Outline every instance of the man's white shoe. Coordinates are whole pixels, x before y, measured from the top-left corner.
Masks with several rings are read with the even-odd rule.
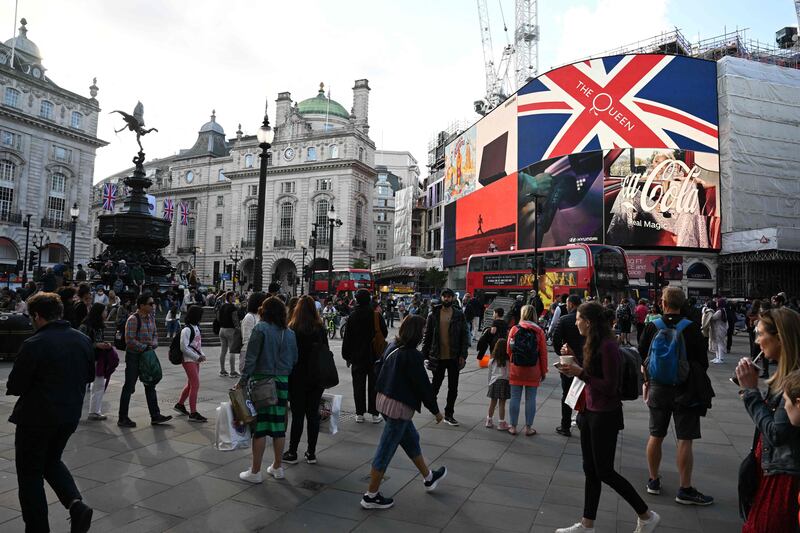
[[[633,533],[650,533],[654,531],[657,527],[660,522],[660,516],[656,512],[651,510],[651,519],[644,521],[637,517],[637,526]]]
[[[363,423],[364,421],[365,420],[363,415],[356,415],[356,423]]]
[[[377,415],[372,415],[372,422],[373,424],[377,424],[383,421],[383,417],[379,414]]]
[[[569,527],[565,528],[556,529],[554,533],[592,533],[596,532],[594,528],[589,528],[585,527],[582,523],[578,522]]]
[[[276,469],[271,466],[273,465],[269,465],[267,469],[267,473],[271,475],[276,479],[282,479],[285,477],[284,472],[284,468],[280,467]]]
[[[248,470],[240,473],[239,477],[241,480],[256,484],[263,482],[263,477],[261,472],[254,473],[249,469]]]

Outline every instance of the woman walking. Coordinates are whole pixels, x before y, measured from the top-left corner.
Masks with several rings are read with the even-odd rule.
[[[603,483],[609,485],[635,510],[637,517],[636,533],[648,533],[654,531],[660,521],[660,516],[651,510],[628,481],[613,469],[618,433],[624,427],[622,407],[618,388],[621,360],[621,355],[611,329],[613,314],[594,301],[580,305],[577,312],[576,325],[580,334],[586,338],[583,353],[583,367],[574,362],[570,365],[559,365],[559,371],[570,377],[576,377],[584,381],[585,409],[578,415],[578,421],[585,478],[583,516],[581,521],[569,527],[557,529],[555,533],[593,533]],[[575,355],[566,343],[561,350],[561,355]]]
[[[319,405],[324,389],[317,383],[314,372],[317,367],[315,363],[321,357],[328,356],[329,346],[326,331],[313,300],[310,296],[301,296],[295,306],[288,327],[295,332],[298,354],[297,362],[289,377],[289,396],[292,419],[289,448],[283,455],[283,462],[295,465],[298,461],[297,449],[303,432],[304,419],[307,423],[307,446],[305,457],[307,463],[314,465],[317,461],[315,453],[320,425]]]
[[[118,364],[119,360],[111,344],[103,340],[104,328],[105,321],[107,317],[106,306],[100,303],[96,303],[91,306],[89,313],[78,329],[89,337],[94,349],[95,359],[95,379],[91,386],[88,421],[100,421],[108,419],[101,411],[103,397],[111,376]]]
[[[434,471],[430,469],[423,456],[419,443],[419,436],[412,420],[415,411],[420,413],[422,404],[435,416],[437,424],[444,420],[424,366],[424,357],[417,348],[422,339],[426,321],[422,316],[409,315],[401,324],[396,338],[383,354],[377,381],[377,405],[386,422],[372,463],[369,486],[360,503],[364,509],[387,509],[393,506],[393,499],[382,496],[379,490],[385,471],[400,445],[422,475],[424,488],[430,493],[447,474],[447,469],[444,465]]]
[[[766,359],[777,363],[777,370],[767,382],[768,388],[765,398],[758,389],[758,370],[749,358],[742,358],[735,369],[740,386],[744,390],[742,397],[745,407],[755,424],[759,435],[754,453],[757,465],[756,480],[757,486],[742,533],[763,533],[781,531],[796,531],[798,512],[798,492],[800,488],[800,428],[791,425],[783,392],[787,376],[800,367],[800,314],[785,307],[762,311],[758,321],[756,332],[757,341]]]
[[[272,437],[274,458],[273,462],[267,469],[267,473],[278,479],[285,478],[282,462],[286,425],[286,409],[288,397],[288,378],[298,358],[295,334],[287,325],[286,307],[279,297],[270,297],[264,301],[259,310],[261,321],[257,323],[250,337],[247,348],[245,366],[236,387],[245,387],[250,382],[272,379],[275,384],[278,402],[274,405],[259,409],[252,429],[252,467],[239,474],[240,479],[253,483],[262,483],[261,465],[266,445],[266,436]]]
[[[202,306],[194,305],[188,309],[186,316],[186,326],[181,330],[180,345],[183,356],[183,361],[182,365],[187,376],[187,383],[183,389],[178,401],[174,406],[174,410],[182,414],[187,415],[190,422],[202,423],[207,422],[207,418],[198,413],[196,405],[199,389],[199,365],[207,359],[202,352],[202,340],[199,325],[203,312]],[[188,397],[189,403],[189,410],[184,406]]]
[[[509,373],[509,380],[511,388],[511,398],[509,408],[510,426],[507,431],[512,435],[516,435],[520,409],[523,392],[525,396],[525,424],[524,431],[526,436],[536,435],[536,431],[532,426],[536,411],[536,397],[539,384],[548,371],[547,362],[547,347],[544,331],[535,323],[536,317],[536,309],[530,305],[526,305],[521,308],[520,323],[512,328],[509,334],[507,352],[510,360]]]

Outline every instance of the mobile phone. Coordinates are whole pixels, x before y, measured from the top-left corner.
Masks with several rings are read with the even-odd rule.
[[[762,351],[752,360],[751,364],[761,373],[763,372],[763,367],[758,365],[757,362],[764,356],[764,352]],[[734,375],[733,377],[729,378],[729,381],[736,385],[736,386],[740,386],[738,378]]]

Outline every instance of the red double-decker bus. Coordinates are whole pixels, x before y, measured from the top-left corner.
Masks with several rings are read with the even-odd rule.
[[[539,293],[545,307],[563,294],[576,294],[583,298],[590,296],[600,298],[609,296],[618,301],[628,288],[627,266],[625,253],[621,248],[613,246],[586,244],[574,244],[565,246],[538,249],[540,270],[544,269],[544,274],[539,276]],[[534,250],[515,250],[515,251],[478,254],[469,257],[467,266],[466,291],[482,298],[487,304],[497,296],[526,295],[532,289],[534,256]]]
[[[370,270],[364,269],[349,268],[333,270],[333,283],[335,291],[328,291],[328,270],[318,270],[314,272],[312,281],[310,286],[314,292],[331,293],[337,294],[344,293],[351,293],[361,288],[365,288],[372,292],[374,287],[373,280]]]

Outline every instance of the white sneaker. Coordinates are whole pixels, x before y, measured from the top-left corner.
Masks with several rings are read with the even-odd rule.
[[[363,415],[356,415],[356,423],[362,423],[366,420],[365,419]]]
[[[372,415],[372,422],[373,424],[377,424],[383,421],[383,417],[379,414],[377,415]]]
[[[256,484],[263,482],[263,477],[261,472],[254,473],[249,469],[248,470],[240,473],[239,478],[244,481]]]
[[[267,473],[271,475],[276,479],[284,479],[285,475],[284,474],[284,468],[280,467],[276,469],[271,465],[267,467]]]
[[[633,533],[650,533],[654,531],[657,527],[660,522],[660,516],[656,512],[651,510],[651,519],[644,521],[637,517],[637,526]]]
[[[584,526],[581,522],[578,522],[569,527],[565,528],[556,529],[554,533],[592,533],[596,532],[594,528],[588,528]]]

